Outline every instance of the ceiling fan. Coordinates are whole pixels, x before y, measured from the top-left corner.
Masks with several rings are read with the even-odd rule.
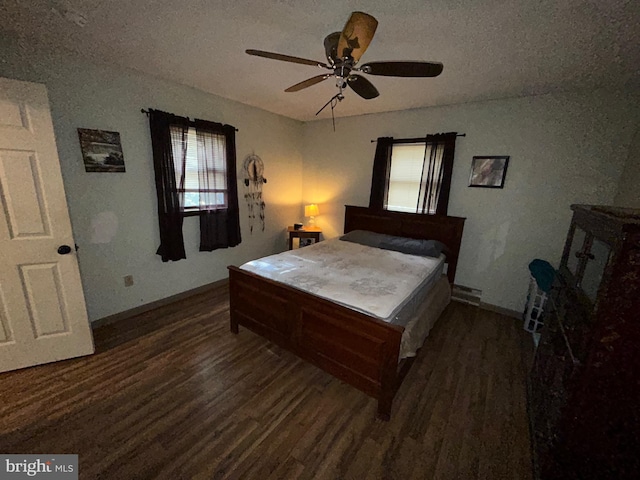
[[[371,62],[358,66],[358,62],[368,47],[372,40],[378,24],[377,20],[372,16],[362,12],[353,12],[342,31],[329,34],[324,40],[324,47],[328,63],[321,62],[287,55],[252,49],[246,50],[246,54],[277,60],[313,66],[330,71],[310,78],[285,89],[285,92],[296,92],[321,82],[333,76],[336,80],[336,87],[340,90],[316,115],[335,100],[339,101],[344,100],[343,89],[349,86],[356,94],[365,99],[372,99],[379,96],[379,92],[372,83],[360,74],[400,77],[436,77],[443,71],[443,64],[438,62],[412,61],[387,61]]]

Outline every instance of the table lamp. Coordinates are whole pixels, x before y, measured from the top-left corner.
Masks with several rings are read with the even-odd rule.
[[[305,205],[305,217],[309,217],[309,222],[308,226],[312,228],[315,228],[315,216],[319,214],[319,210],[317,205],[315,204]]]

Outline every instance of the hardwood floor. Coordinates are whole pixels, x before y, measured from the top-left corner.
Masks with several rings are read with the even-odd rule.
[[[452,303],[437,323],[395,398],[390,422],[375,420],[376,401],[241,327],[239,336],[229,333],[227,284],[208,292],[115,324],[102,326],[95,331],[96,355],[0,375],[0,453],[78,453],[81,479],[183,478],[302,479],[531,479],[531,462],[525,391],[525,367],[530,354],[530,339],[514,319],[459,303]]]

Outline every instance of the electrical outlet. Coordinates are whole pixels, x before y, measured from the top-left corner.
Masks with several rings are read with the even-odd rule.
[[[124,277],[124,283],[125,287],[129,287],[133,285],[134,285],[133,275],[128,275]]]

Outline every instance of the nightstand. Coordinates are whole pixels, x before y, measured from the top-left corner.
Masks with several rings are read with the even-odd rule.
[[[293,239],[296,238],[302,239],[303,238],[312,238],[316,242],[320,242],[320,234],[323,232],[317,228],[310,229],[309,227],[297,230],[295,230],[293,226],[288,226],[289,242],[289,250],[293,250]]]

